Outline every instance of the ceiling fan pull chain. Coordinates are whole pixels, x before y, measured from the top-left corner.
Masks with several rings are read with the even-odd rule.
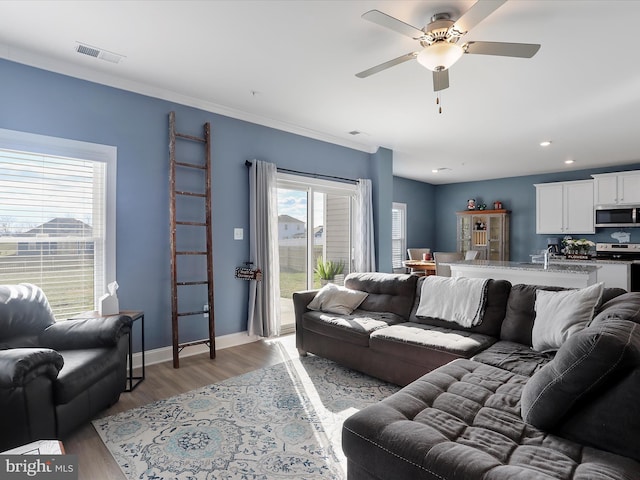
[[[438,91],[436,99],[436,105],[438,105],[438,113],[441,114],[442,112],[442,108],[440,100],[440,94]]]

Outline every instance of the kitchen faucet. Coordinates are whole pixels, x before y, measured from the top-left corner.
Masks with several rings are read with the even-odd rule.
[[[550,253],[553,248],[553,246],[550,246],[545,250],[544,255],[544,265],[543,267],[545,270],[548,269],[549,263],[549,259]]]

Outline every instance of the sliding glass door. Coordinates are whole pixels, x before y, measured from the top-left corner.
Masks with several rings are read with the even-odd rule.
[[[343,283],[345,275],[351,271],[353,263],[352,239],[353,235],[352,220],[353,200],[355,193],[355,185],[313,179],[285,174],[279,174],[278,191],[278,233],[280,261],[281,321],[281,333],[293,332],[295,321],[291,297],[294,291],[319,288],[328,281],[339,284]]]

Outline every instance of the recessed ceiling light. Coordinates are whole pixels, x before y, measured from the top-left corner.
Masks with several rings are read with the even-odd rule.
[[[552,142],[548,140],[544,141],[543,141],[539,143],[540,146],[545,147],[551,145]]]
[[[437,173],[448,170],[452,170],[450,168],[446,167],[441,167],[433,169],[432,168],[432,173]]]
[[[568,159],[563,162],[566,164],[573,164],[574,162],[574,160],[570,159]]]

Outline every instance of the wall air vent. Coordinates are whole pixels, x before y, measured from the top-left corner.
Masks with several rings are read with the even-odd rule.
[[[100,59],[108,62],[118,64],[124,57],[124,56],[111,52],[91,46],[84,44],[78,43],[75,50],[78,53]]]

